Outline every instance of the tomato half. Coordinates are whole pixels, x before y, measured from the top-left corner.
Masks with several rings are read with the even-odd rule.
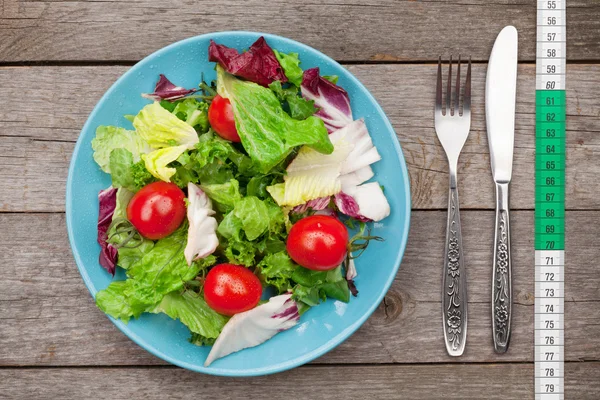
[[[308,269],[321,271],[332,269],[340,265],[346,256],[349,237],[348,232],[344,224],[334,217],[322,215],[316,215],[303,218],[294,224],[289,233],[286,245],[287,251],[292,259],[300,265]]]
[[[186,216],[185,195],[181,189],[175,184],[160,181],[149,184],[144,187],[133,196],[127,207],[127,218],[143,237],[154,240],[163,238],[174,232],[181,224]]]
[[[262,286],[260,280],[248,269],[242,266],[224,263],[217,265],[210,270],[206,277],[204,285],[204,298],[209,306],[214,310],[221,314],[229,316],[249,310],[255,307],[260,300],[262,293]]]
[[[234,116],[233,108],[229,100],[218,95],[216,95],[212,101],[208,111],[208,118],[211,126],[220,137],[233,142],[242,142],[237,132]]]

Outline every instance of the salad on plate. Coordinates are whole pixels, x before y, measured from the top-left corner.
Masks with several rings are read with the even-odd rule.
[[[372,164],[381,159],[363,119],[354,120],[348,94],[337,82],[337,76],[321,76],[318,67],[303,70],[297,53],[283,53],[271,48],[262,37],[244,52],[210,41],[208,61],[215,63],[217,80],[209,83],[202,81],[198,88],[180,88],[161,73],[153,93],[141,94],[151,101],[135,115],[125,115],[133,127],[99,126],[92,142],[96,164],[111,176],[112,186],[99,192],[98,241],[100,245],[99,264],[113,276],[117,267],[125,270],[126,280],[116,280],[95,295],[98,307],[112,317],[126,322],[145,313],[163,313],[189,327],[192,344],[213,346],[204,365],[240,350],[261,344],[273,336],[296,325],[304,312],[328,298],[344,302],[359,294],[354,282],[357,272],[354,261],[375,237],[365,223],[385,219],[391,212],[382,187],[373,178]],[[358,232],[351,236],[349,228]]]

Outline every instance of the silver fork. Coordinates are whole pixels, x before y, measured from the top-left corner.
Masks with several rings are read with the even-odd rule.
[[[469,57],[467,73],[462,98],[462,114],[461,112],[460,91],[461,87],[460,76],[460,56],[459,56],[455,86],[454,96],[452,90],[452,57],[450,57],[445,104],[443,109],[442,70],[441,56],[438,63],[435,111],[435,129],[439,140],[444,148],[449,164],[449,190],[448,213],[444,258],[444,267],[442,283],[442,303],[443,325],[446,348],[449,355],[454,356],[459,356],[463,354],[466,341],[468,316],[467,309],[467,283],[463,252],[457,182],[457,166],[459,155],[469,134],[471,117],[470,109],[471,95],[471,62]]]

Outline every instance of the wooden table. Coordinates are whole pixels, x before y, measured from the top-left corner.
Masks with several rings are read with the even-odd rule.
[[[87,399],[247,398],[424,399],[533,399],[533,277],[535,0],[499,0],[361,1],[357,0],[299,1],[127,1],[0,0],[0,330],[0,398]],[[304,42],[339,60],[371,90],[391,119],[402,146],[411,176],[413,211],[409,244],[395,283],[374,315],[345,343],[309,365],[277,375],[250,379],[219,378],[197,374],[167,365],[130,341],[97,309],[81,279],[69,249],[65,225],[65,182],[71,153],[84,121],[104,91],[137,60],[170,43],[196,34],[227,29],[240,29],[271,32]],[[598,181],[600,148],[600,2],[593,0],[568,0],[568,118],[566,322],[566,387],[568,399],[598,399],[600,395],[600,284],[598,273],[600,202]],[[498,31],[512,23],[520,32],[520,61],[512,197],[515,307],[512,343],[508,354],[496,355],[492,348],[489,311],[494,199],[485,126],[483,97],[486,62]],[[447,357],[441,334],[440,287],[447,187],[447,162],[433,130],[434,81],[438,54],[448,57],[452,53],[473,56],[473,124],[459,163],[465,253],[468,258],[470,322],[467,353],[461,358]]]

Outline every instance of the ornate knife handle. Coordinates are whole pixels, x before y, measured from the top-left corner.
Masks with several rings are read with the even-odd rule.
[[[510,240],[510,227],[508,193],[509,187],[509,183],[496,183],[496,214],[494,248],[494,261],[492,279],[492,325],[494,348],[497,353],[503,353],[507,351],[509,345],[511,330],[512,304],[512,286],[511,263]]]
[[[464,263],[459,206],[458,190],[456,186],[456,178],[451,176],[449,195],[448,216],[444,260],[444,266],[442,288],[442,309],[444,334],[447,351],[450,356],[460,356],[464,353],[467,331],[467,290],[466,273]]]

